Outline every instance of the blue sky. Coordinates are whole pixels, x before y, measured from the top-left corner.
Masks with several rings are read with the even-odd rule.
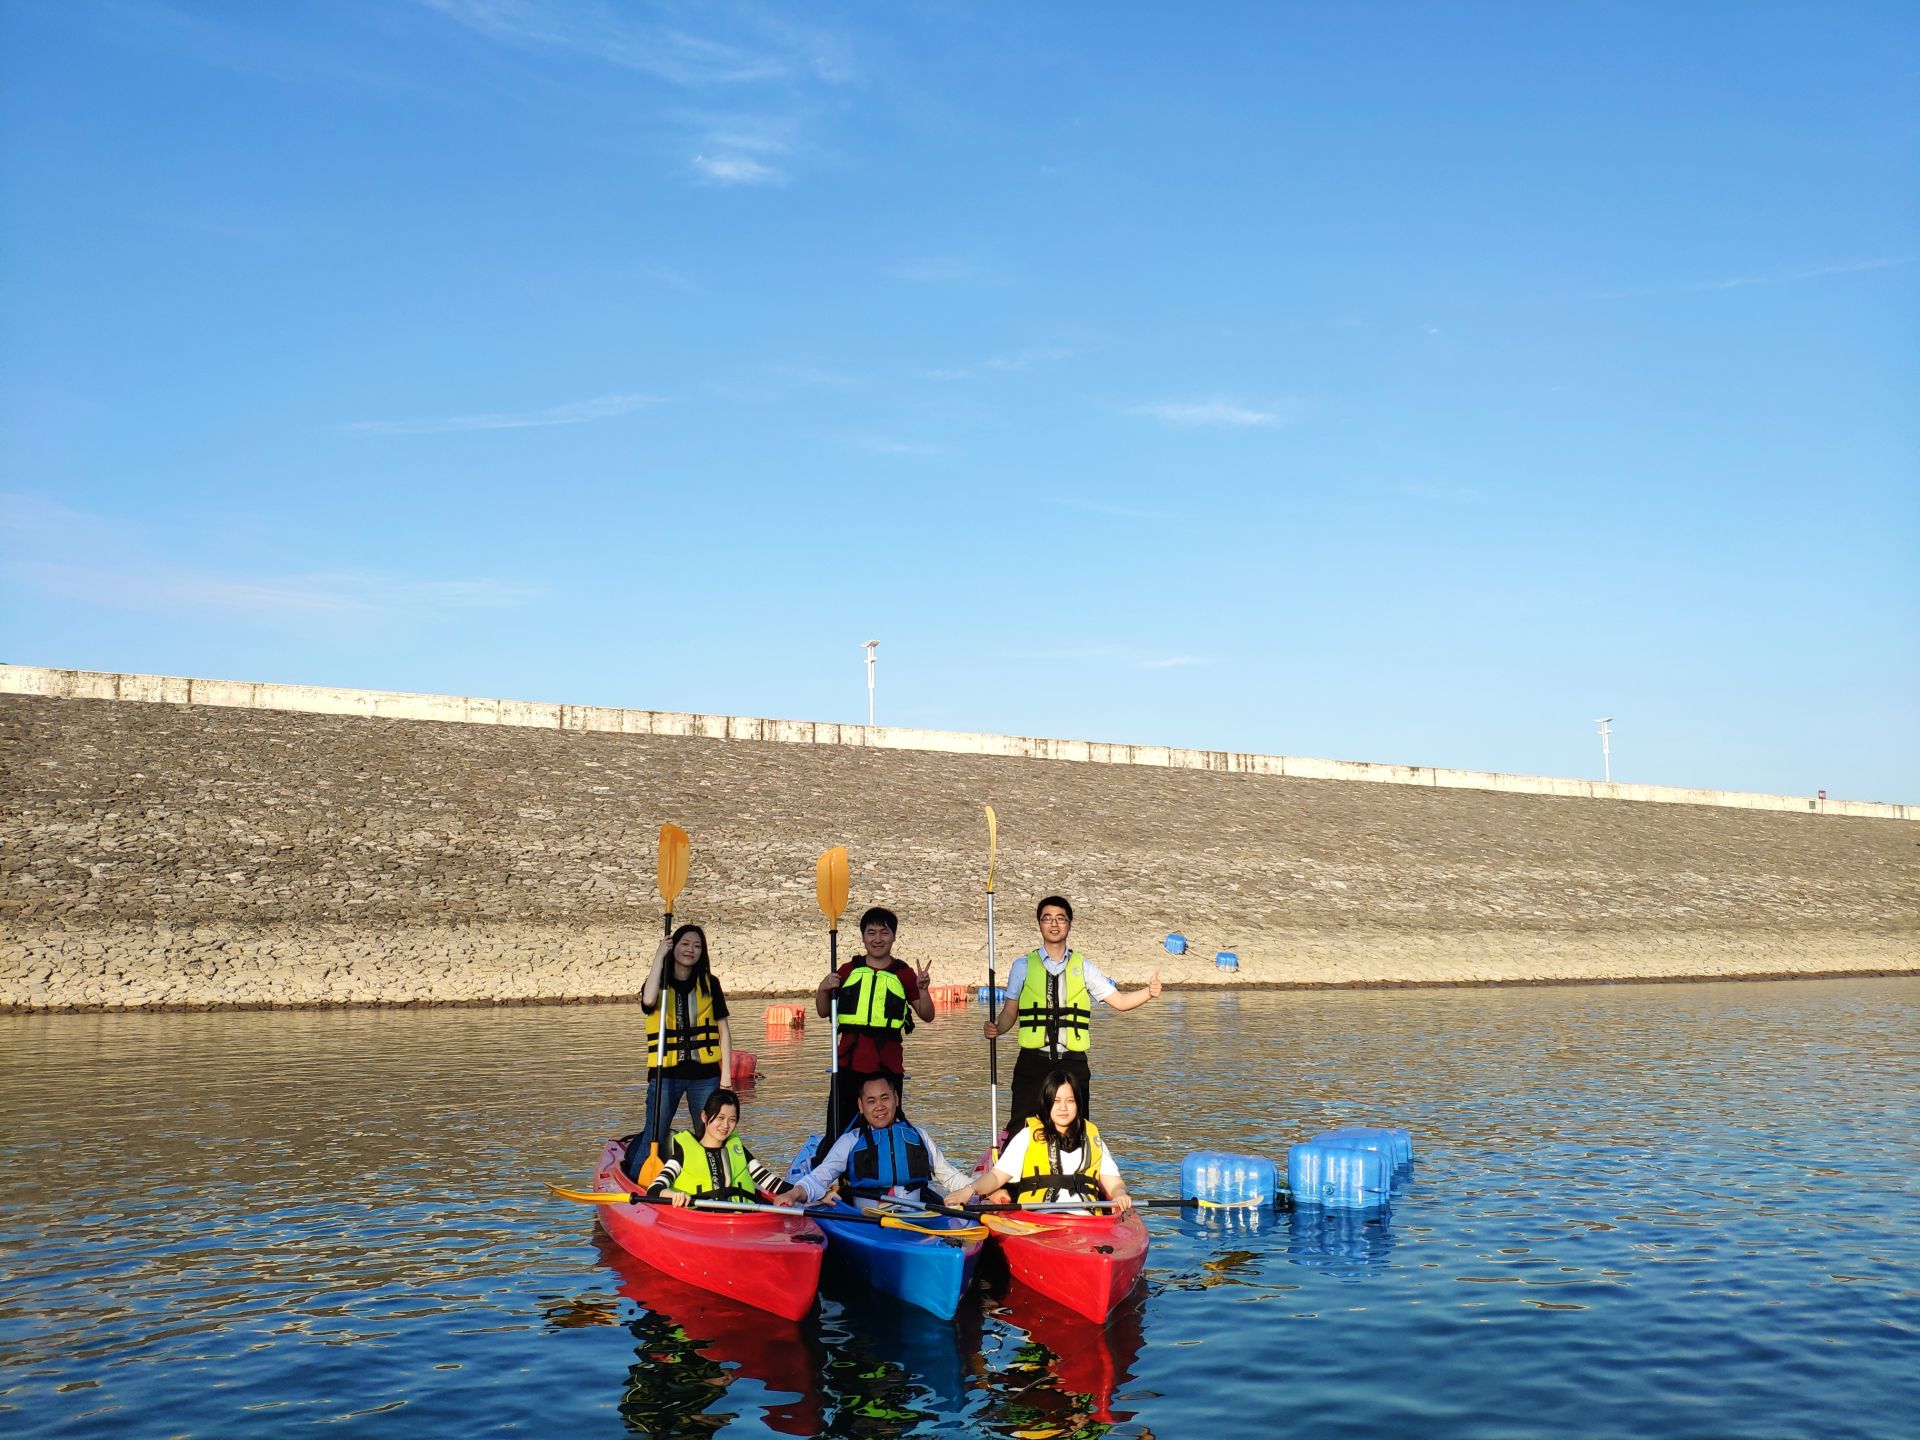
[[[1558,774],[1599,774],[1594,717],[1613,715],[1616,779],[1920,801],[1920,11],[1907,4],[1236,5],[615,5],[536,0],[346,0],[301,4],[8,0],[0,6],[0,391],[4,657],[14,662],[825,719],[864,719],[863,639],[879,637],[881,722]]]

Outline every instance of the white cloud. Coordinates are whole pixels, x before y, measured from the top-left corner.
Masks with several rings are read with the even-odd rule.
[[[1746,274],[1707,280],[1622,290],[1588,293],[1577,298],[1592,300],[1613,300],[1656,297],[1663,295],[1703,293],[1794,283],[1821,278],[1905,267],[1920,263],[1920,256],[1908,255],[1822,265],[1792,270]]]
[[[723,20],[744,32],[735,40],[724,40],[640,18],[625,5],[583,7],[536,0],[423,0],[428,7],[494,43],[522,48],[570,51],[683,88],[700,89],[807,77],[826,84],[848,84],[857,74],[847,43],[837,35],[797,26],[771,12],[747,5],[704,13],[712,24]]]
[[[626,394],[567,403],[532,412],[499,412],[432,419],[350,422],[346,428],[355,432],[371,434],[423,434],[497,430],[578,424],[617,417],[663,403],[662,397],[640,394]]]
[[[734,155],[711,156],[696,154],[692,159],[692,167],[706,179],[714,183],[728,185],[783,184],[787,178],[783,172],[746,156]]]
[[[973,279],[978,272],[976,267],[969,262],[949,259],[925,259],[887,267],[884,273],[890,278],[917,283],[944,284],[963,282]]]
[[[1174,519],[1172,515],[1166,512],[1074,497],[1039,497],[1045,503],[1117,517],[1162,522]]]
[[[217,569],[178,560],[171,542],[158,542],[124,521],[64,507],[31,495],[0,495],[0,522],[13,542],[0,569],[7,582],[70,604],[167,613],[215,614],[264,623],[332,618],[381,620],[436,617],[458,612],[511,608],[528,603],[541,593],[535,586],[486,578],[445,580],[416,578],[356,570],[322,570],[282,573]],[[89,563],[23,557],[40,555],[86,555]]]
[[[1201,401],[1151,403],[1133,407],[1132,412],[1184,427],[1224,427],[1235,428],[1274,427],[1286,423],[1288,417],[1278,408],[1258,408],[1231,400],[1215,398]]]

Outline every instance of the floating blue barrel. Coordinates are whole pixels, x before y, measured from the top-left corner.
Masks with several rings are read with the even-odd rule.
[[[1380,1208],[1388,1204],[1393,1169],[1383,1149],[1323,1135],[1291,1146],[1288,1157],[1289,1186],[1295,1206],[1333,1210],[1363,1210]]]
[[[1171,933],[1166,936],[1163,945],[1167,952],[1174,955],[1180,955],[1185,953],[1189,945],[1186,936],[1176,933]]]
[[[1181,1194],[1215,1207],[1272,1205],[1277,1187],[1277,1168],[1271,1160],[1260,1157],[1209,1151],[1191,1153],[1183,1159],[1181,1171]]]
[[[1239,958],[1236,952],[1228,951],[1221,951],[1216,954],[1215,963],[1217,968],[1225,970],[1237,971],[1239,967]]]
[[[982,1004],[996,1009],[1004,1005],[1007,994],[1005,986],[996,987],[992,990],[990,999],[989,986],[977,986],[977,999]]]
[[[1395,1175],[1412,1170],[1413,1152],[1409,1131],[1397,1128],[1354,1125],[1340,1127],[1324,1132],[1315,1138],[1325,1140],[1342,1140],[1365,1147],[1379,1149],[1385,1155],[1390,1173]]]

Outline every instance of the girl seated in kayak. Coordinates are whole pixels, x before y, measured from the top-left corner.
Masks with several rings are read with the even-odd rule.
[[[740,1103],[734,1090],[716,1088],[702,1107],[700,1136],[684,1130],[673,1134],[670,1156],[645,1193],[655,1196],[664,1195],[675,1207],[685,1207],[698,1198],[759,1202],[762,1191],[779,1196],[793,1188],[754,1157],[736,1133]]]
[[[1053,1069],[1040,1085],[1040,1114],[1028,1120],[1025,1129],[1013,1137],[990,1169],[946,1198],[955,1205],[985,1194],[1004,1204],[1010,1198],[1024,1204],[1107,1200],[1113,1213],[1127,1213],[1133,1205],[1118,1170],[1094,1123],[1083,1118],[1077,1078],[1066,1069]]]

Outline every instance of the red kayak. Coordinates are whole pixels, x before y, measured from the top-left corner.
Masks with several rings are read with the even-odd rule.
[[[642,1203],[599,1206],[600,1219],[608,1235],[624,1250],[657,1269],[686,1283],[792,1320],[798,1320],[814,1306],[826,1243],[824,1233],[811,1219],[797,1213],[719,1212]],[[595,1187],[604,1193],[632,1189],[618,1168],[625,1155],[624,1142],[610,1139],[596,1168]]]
[[[1001,1248],[1013,1277],[1076,1313],[1099,1324],[1104,1322],[1140,1281],[1148,1248],[1148,1233],[1138,1215],[1029,1213],[1017,1216],[988,1213],[983,1217]]]

